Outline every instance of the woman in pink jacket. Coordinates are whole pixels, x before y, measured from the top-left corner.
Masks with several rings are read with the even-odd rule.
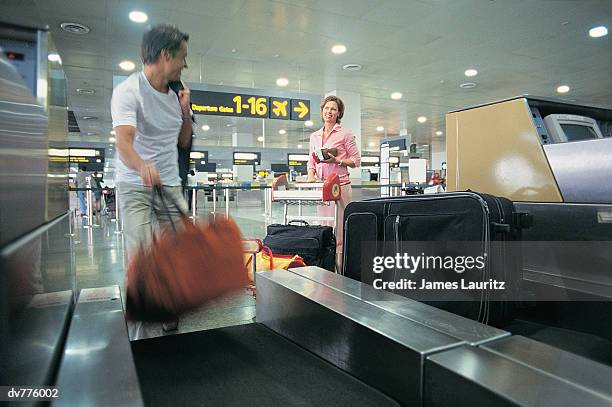
[[[308,171],[308,183],[326,179],[330,174],[336,174],[340,177],[341,185],[341,199],[337,202],[338,208],[337,249],[336,247],[338,271],[341,270],[343,243],[343,219],[344,209],[352,199],[352,192],[349,177],[348,167],[354,168],[360,166],[361,160],[359,151],[356,145],[355,137],[351,130],[343,128],[339,125],[344,114],[344,105],[341,99],[335,96],[327,96],[321,103],[321,115],[324,126],[310,135],[310,156],[307,167]],[[337,149],[336,155],[329,154],[329,159],[316,163],[312,153],[321,148]],[[329,206],[318,206],[317,212],[319,216],[334,217],[334,206]]]

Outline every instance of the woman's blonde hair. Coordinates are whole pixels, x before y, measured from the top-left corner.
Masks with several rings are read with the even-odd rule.
[[[324,107],[326,103],[332,101],[336,103],[338,107],[338,114],[336,122],[339,124],[341,123],[341,120],[344,114],[344,110],[345,110],[343,101],[338,97],[333,95],[330,95],[325,98],[322,102],[320,106],[321,113],[321,117],[322,121],[324,121],[322,112]]]

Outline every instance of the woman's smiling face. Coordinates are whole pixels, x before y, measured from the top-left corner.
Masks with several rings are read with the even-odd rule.
[[[325,122],[335,124],[337,121],[339,111],[338,110],[338,106],[336,102],[334,101],[328,101],[324,106],[322,110],[322,116]]]

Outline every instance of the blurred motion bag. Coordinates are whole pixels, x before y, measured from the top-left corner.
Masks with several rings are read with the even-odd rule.
[[[246,286],[249,282],[245,270],[243,258],[240,230],[234,221],[227,219],[218,220],[208,225],[193,225],[185,216],[181,225],[173,230],[158,232],[149,247],[143,247],[133,256],[128,265],[126,291],[126,311],[129,319],[148,321],[164,321],[196,308],[209,301]]]

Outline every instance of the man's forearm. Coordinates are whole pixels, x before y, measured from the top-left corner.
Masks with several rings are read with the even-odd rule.
[[[119,155],[119,157],[124,164],[131,169],[140,172],[142,166],[145,162],[134,149],[132,145],[128,143],[117,142],[117,148]]]

